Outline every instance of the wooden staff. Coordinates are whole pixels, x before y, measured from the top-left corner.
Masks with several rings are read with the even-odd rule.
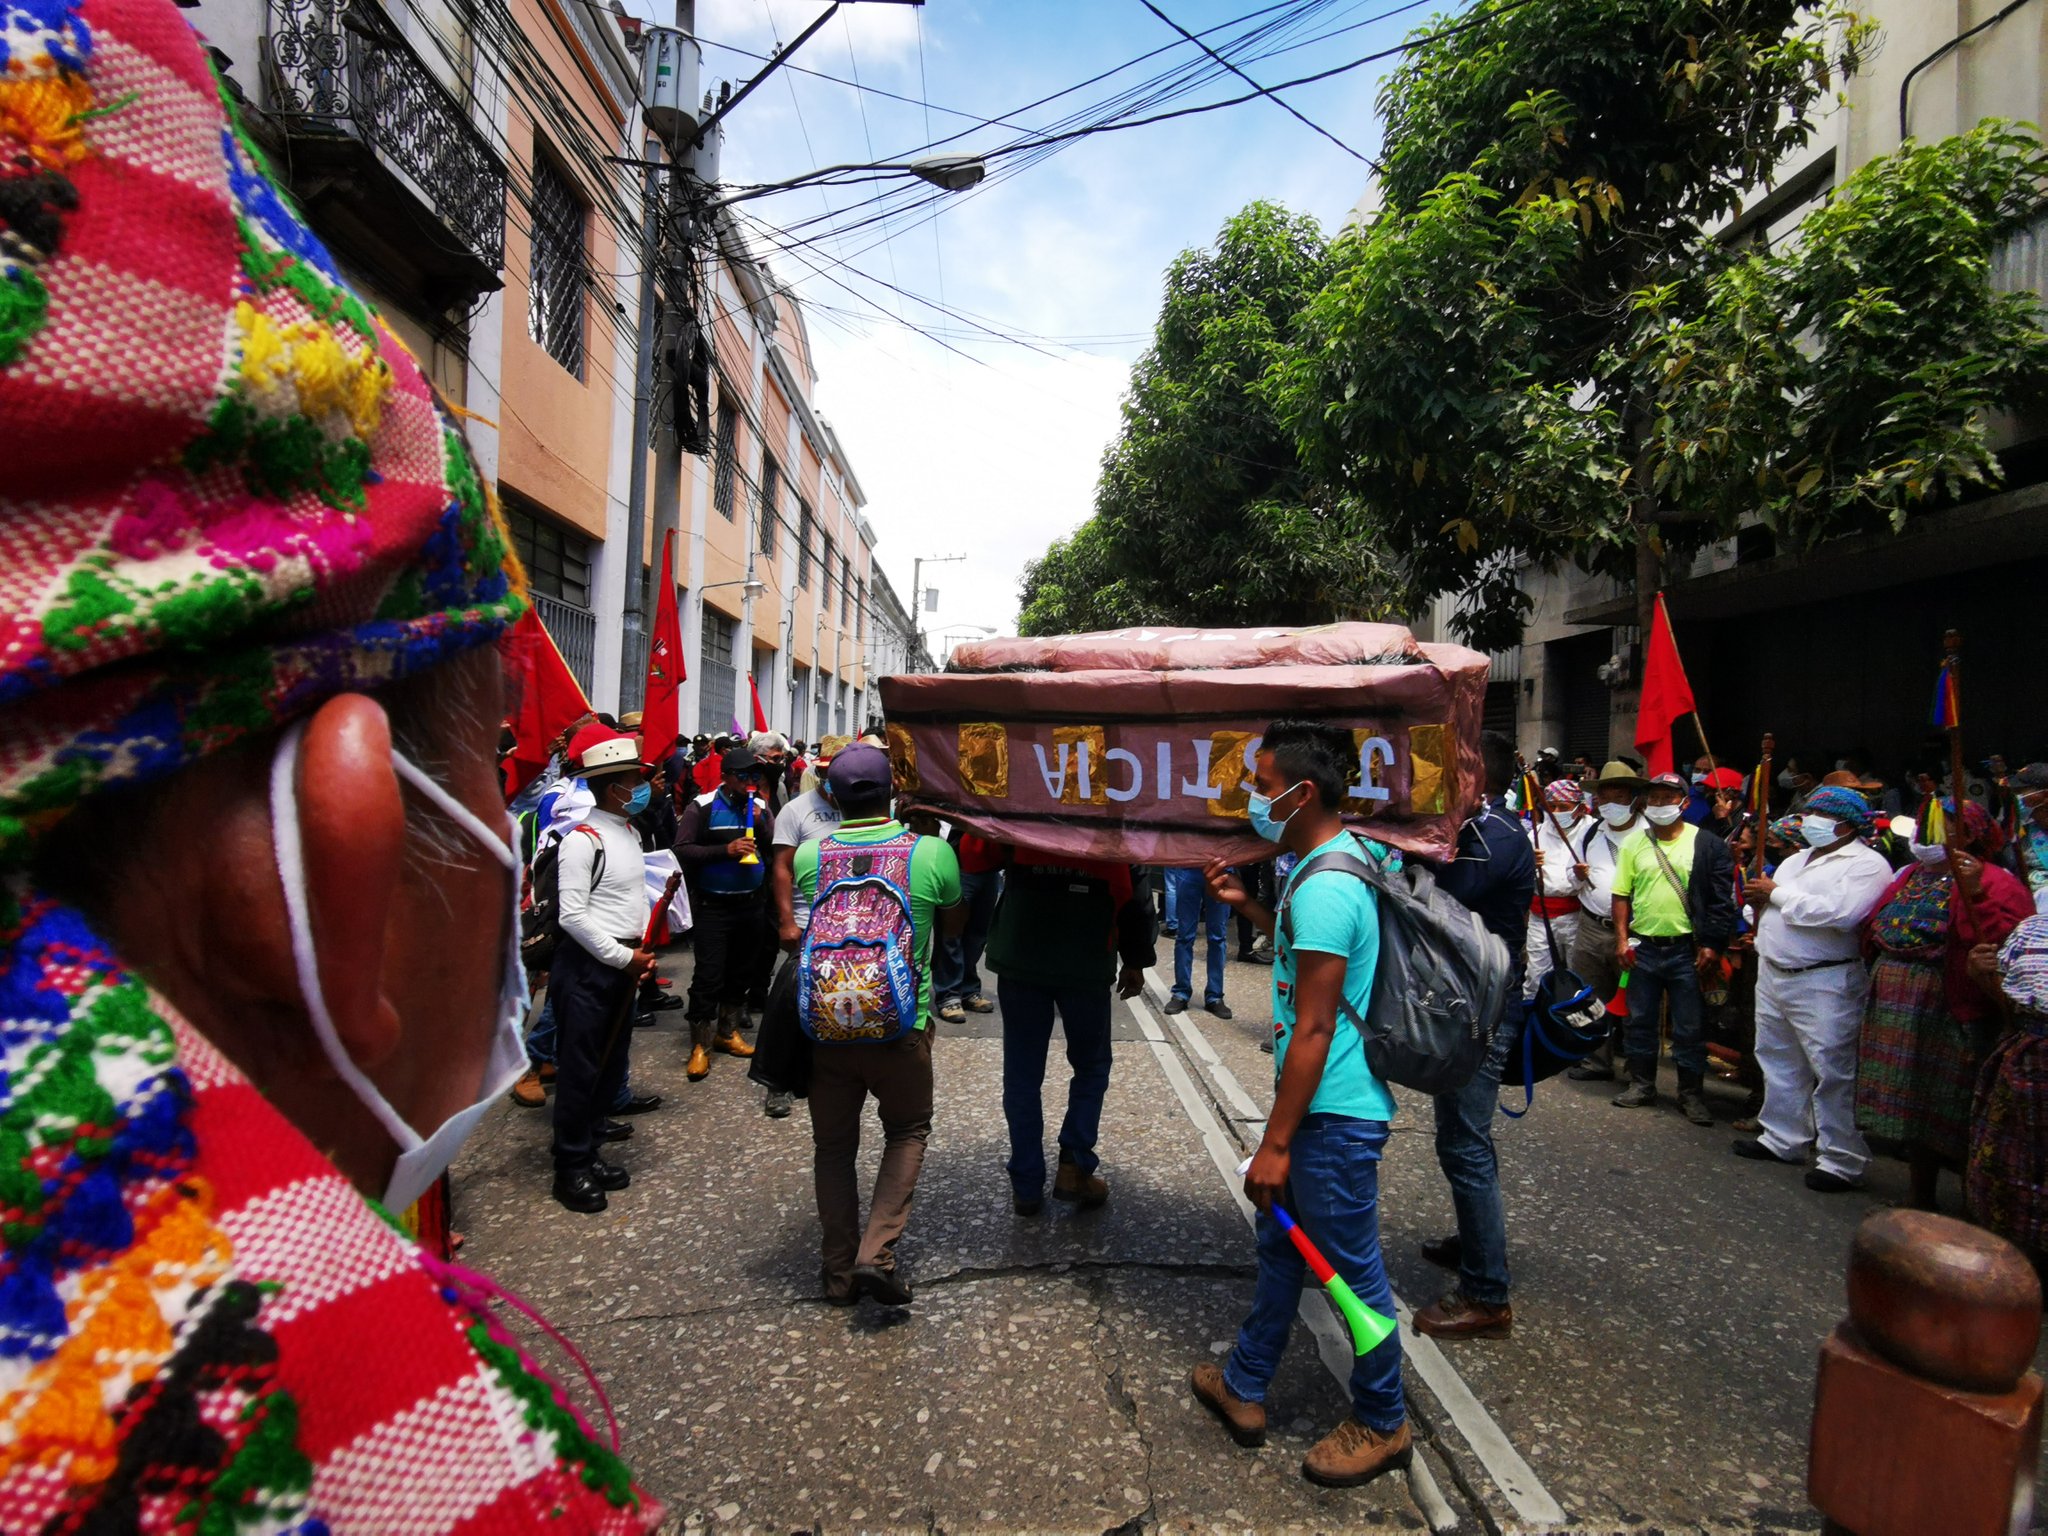
[[[1962,826],[1966,784],[1963,749],[1960,731],[1960,633],[1952,628],[1945,631],[1943,644],[1945,657],[1942,679],[1943,708],[1947,716],[1947,734],[1949,742],[1954,812],[1948,817],[1945,829],[1945,844],[1952,854],[1962,847]]]
[[[1756,804],[1752,807],[1756,817],[1754,844],[1752,851],[1750,878],[1762,877],[1765,858],[1765,844],[1769,821],[1769,796],[1775,744],[1774,734],[1766,731],[1761,740],[1759,766],[1752,780],[1752,797]]]
[[[1708,759],[1710,773],[1718,771],[1717,762],[1705,735],[1703,723],[1696,707],[1692,712],[1692,717],[1702,745],[1702,752]]]
[[[635,1009],[641,982],[637,975],[626,992],[622,1003],[613,1017],[599,1061],[598,1076],[600,1080]],[[661,898],[652,911],[643,935],[642,948],[652,950],[665,934],[668,912],[683,877],[679,870],[668,877]]]
[[[1518,753],[1517,760],[1524,785],[1534,791],[1534,802],[1540,802],[1541,815],[1548,821],[1569,853],[1571,849],[1570,838],[1559,823],[1543,795],[1542,788],[1536,786],[1533,774]],[[1529,808],[1532,820],[1532,832],[1534,828],[1534,818],[1539,806],[1533,802]]]

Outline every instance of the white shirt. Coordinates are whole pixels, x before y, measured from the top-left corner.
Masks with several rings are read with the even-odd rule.
[[[561,930],[609,968],[624,969],[647,926],[649,906],[640,836],[624,818],[603,810],[592,810],[584,822],[601,834],[604,851],[604,869],[593,890],[592,879],[597,849],[589,835],[571,830],[564,833],[558,865],[558,910]],[[632,943],[621,942],[631,934]]]
[[[1575,843],[1583,839],[1584,823],[1573,824],[1543,813],[1536,822],[1532,834],[1533,849],[1542,856],[1537,895],[1556,898],[1582,895],[1584,889],[1575,878],[1575,865],[1581,860]],[[1556,829],[1564,827],[1563,837]]]
[[[1612,828],[1596,818],[1591,824],[1583,823],[1572,831],[1571,840],[1575,849],[1583,849],[1582,862],[1587,863],[1590,884],[1577,887],[1582,908],[1602,920],[1611,922],[1615,871],[1620,844],[1645,824],[1639,815],[1634,821],[1619,829]]]
[[[1886,860],[1873,849],[1854,841],[1821,855],[1808,848],[1788,857],[1777,869],[1773,894],[1758,916],[1757,949],[1761,958],[1782,969],[1795,970],[1832,961],[1852,960],[1860,957],[1858,927],[1884,893],[1894,875]]]

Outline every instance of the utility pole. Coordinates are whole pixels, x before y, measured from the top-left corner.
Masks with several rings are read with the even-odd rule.
[[[646,507],[648,445],[654,380],[656,227],[661,190],[654,162],[660,146],[652,136],[644,139],[643,208],[635,385],[631,429],[633,447],[629,478],[629,507],[622,623],[620,706],[623,710],[640,697],[645,681],[645,590],[640,574],[643,558],[643,527]]]
[[[922,616],[924,609],[922,578],[922,565],[927,564],[952,563],[962,562],[968,558],[964,553],[959,555],[918,557],[914,562],[912,617],[914,652],[924,651],[925,644]]]

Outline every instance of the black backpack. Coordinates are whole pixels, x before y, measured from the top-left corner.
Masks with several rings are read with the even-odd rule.
[[[1462,1088],[1484,1061],[1505,1006],[1512,966],[1506,946],[1464,905],[1438,889],[1434,873],[1418,861],[1407,862],[1399,873],[1389,873],[1373,862],[1341,851],[1313,855],[1294,870],[1276,918],[1281,941],[1292,951],[1291,899],[1309,873],[1331,870],[1361,879],[1379,895],[1380,935],[1379,956],[1366,1016],[1361,1018],[1341,996],[1338,1007],[1360,1033],[1369,1068],[1384,1081],[1435,1094]]]
[[[542,848],[531,864],[530,903],[521,915],[520,954],[529,975],[548,971],[562,937],[559,910],[559,857],[562,839]],[[590,889],[594,892],[604,875],[605,851],[601,834],[587,824],[578,824],[569,831],[588,833],[597,843]]]

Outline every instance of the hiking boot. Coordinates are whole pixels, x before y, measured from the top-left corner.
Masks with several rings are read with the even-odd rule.
[[[1610,1101],[1614,1107],[1633,1108],[1654,1106],[1657,1102],[1657,1091],[1653,1083],[1633,1080],[1628,1087]]]
[[[966,1017],[965,1009],[957,999],[949,998],[940,1002],[936,1010],[937,1017],[943,1021],[951,1023],[960,1023],[965,1021]]]
[[[993,1001],[979,994],[965,998],[963,1005],[968,1012],[984,1015],[994,1013],[996,1005]]]
[[[1416,1332],[1436,1338],[1504,1338],[1510,1335],[1513,1322],[1512,1303],[1492,1305],[1475,1301],[1454,1289],[1437,1301],[1415,1313],[1411,1322]]]
[[[1060,1158],[1053,1189],[1054,1198],[1065,1202],[1074,1203],[1084,1210],[1098,1208],[1106,1202],[1109,1192],[1106,1180],[1097,1172],[1083,1173],[1064,1151]]]
[[[1263,1404],[1246,1402],[1232,1393],[1225,1382],[1222,1367],[1212,1362],[1196,1366],[1190,1375],[1190,1388],[1196,1398],[1220,1420],[1234,1441],[1244,1448],[1256,1448],[1265,1444],[1267,1419]]]
[[[546,1090],[537,1070],[529,1068],[515,1084],[509,1093],[512,1101],[521,1107],[534,1108],[544,1107],[546,1100]]]
[[[764,1099],[764,1114],[770,1118],[780,1119],[789,1117],[793,1110],[794,1096],[790,1091],[770,1090]]]
[[[1710,1127],[1715,1123],[1703,1091],[1703,1079],[1697,1075],[1681,1073],[1678,1085],[1677,1102],[1679,1110],[1692,1125]]]
[[[755,1053],[755,1047],[744,1040],[745,1039],[735,1030],[718,1037],[714,1042],[714,1047],[717,1051],[739,1058],[751,1058]]]
[[[1392,1432],[1376,1431],[1355,1418],[1348,1418],[1308,1452],[1302,1464],[1303,1476],[1323,1486],[1345,1488],[1359,1486],[1390,1470],[1407,1468],[1412,1458],[1412,1436],[1406,1420]]]
[[[706,1046],[699,1044],[694,1046],[689,1057],[686,1071],[689,1080],[693,1082],[704,1080],[711,1069],[710,1055]]]

